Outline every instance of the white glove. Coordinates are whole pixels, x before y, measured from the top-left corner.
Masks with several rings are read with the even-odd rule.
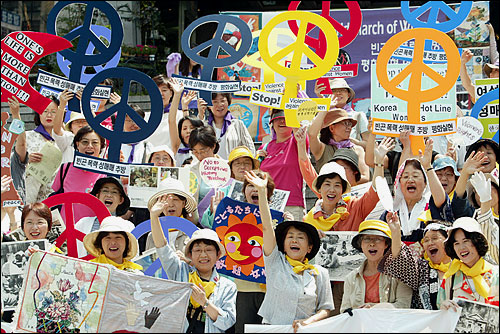
[[[473,176],[471,177],[470,181],[480,198],[480,202],[483,203],[490,201],[492,199],[491,194],[491,180],[487,179],[483,172],[475,172]]]

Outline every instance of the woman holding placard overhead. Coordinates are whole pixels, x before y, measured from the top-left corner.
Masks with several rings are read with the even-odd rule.
[[[36,126],[34,130],[26,132],[26,139],[27,151],[29,155],[29,161],[26,173],[26,202],[31,203],[40,202],[46,199],[52,191],[51,186],[54,177],[52,176],[46,183],[42,183],[40,179],[35,176],[33,170],[30,166],[37,169],[36,166],[47,165],[47,162],[55,159],[62,160],[62,154],[55,144],[52,134],[56,113],[59,107],[59,100],[53,96],[50,96],[51,102],[47,107],[42,114],[34,113],[34,122]],[[52,148],[52,156],[45,156],[41,151],[48,148]]]
[[[209,114],[206,121],[209,125],[213,126],[220,144],[219,155],[224,159],[228,159],[230,153],[236,146],[245,146],[249,148],[254,155],[255,153],[255,146],[246,126],[241,120],[234,118],[228,108],[231,103],[231,93],[212,93],[212,102],[213,106],[209,108]],[[203,119],[207,104],[201,97],[198,101],[199,118]]]

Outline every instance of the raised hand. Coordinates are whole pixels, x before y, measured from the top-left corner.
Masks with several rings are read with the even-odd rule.
[[[59,99],[60,103],[59,107],[64,109],[70,99],[71,99],[76,95],[66,89],[60,94]]]
[[[483,172],[479,171],[481,172],[475,172],[471,178],[470,177],[470,181],[480,198],[480,202],[483,203],[491,201],[492,198],[491,193],[491,180],[486,178],[486,177]]]
[[[184,88],[184,87],[183,83],[179,81],[175,78],[170,78],[169,81],[172,88],[174,92],[174,96],[176,94],[180,94],[183,92]]]
[[[410,148],[411,143],[410,140],[409,135],[410,137],[410,131],[408,130],[406,130],[401,132],[399,138],[403,146],[403,147]]]
[[[20,104],[18,100],[13,96],[8,98],[8,102],[9,108],[11,112],[12,117],[15,118],[20,119]]]
[[[268,180],[268,178],[267,174],[263,174],[265,175],[264,179],[263,179],[256,175],[254,171],[249,171],[251,172],[246,171],[248,172],[245,172],[245,179],[251,184],[259,190],[266,189]]]
[[[487,161],[488,161],[488,157],[483,153],[485,152],[477,152],[473,151],[465,161],[463,167],[461,171],[461,174],[472,175],[476,172],[481,171],[485,168],[481,165]]]
[[[423,154],[421,150],[419,150],[419,160],[424,168],[426,170],[432,167],[432,157],[433,145],[433,141],[430,137],[425,144],[425,148]]]
[[[218,205],[222,200],[225,196],[224,192],[220,191],[216,191],[218,192],[211,198],[211,212],[214,214]]]
[[[326,88],[326,84],[324,83],[320,83],[317,81],[316,81],[314,89],[314,93],[319,97],[326,97],[320,92],[322,91]]]
[[[2,194],[10,190],[10,183],[12,180],[12,178],[10,176],[6,175],[2,175],[1,178],[1,194]]]
[[[380,144],[376,144],[374,149],[374,153],[375,163],[382,163],[384,158],[388,152],[394,149],[395,145],[395,141],[393,138],[389,137],[385,137],[381,142]]]
[[[163,208],[167,205],[168,197],[167,195],[162,195],[164,196],[159,197],[157,201],[152,207],[150,211],[151,216],[155,217],[159,217],[163,211]]]
[[[186,91],[182,96],[181,101],[183,110],[188,109],[190,103],[195,99],[197,95],[196,91]]]
[[[110,97],[109,101],[114,104],[119,104],[121,100],[121,96],[114,92],[113,91],[110,95]]]
[[[461,56],[461,63],[464,64],[468,62],[472,59],[473,55],[471,51],[468,49],[464,49]]]

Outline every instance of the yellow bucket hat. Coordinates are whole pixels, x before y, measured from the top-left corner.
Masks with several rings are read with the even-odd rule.
[[[392,236],[391,231],[389,226],[386,222],[379,220],[364,220],[360,225],[358,230],[358,234],[352,239],[352,246],[360,251],[361,251],[360,242],[360,236],[365,234],[368,235],[376,235],[385,237],[391,240]]]
[[[231,151],[228,158],[228,163],[231,167],[232,162],[237,159],[243,157],[247,157],[251,159],[252,159],[253,164],[253,168],[251,169],[258,169],[260,165],[260,161],[256,159],[255,158],[249,148],[245,146],[238,146]]]

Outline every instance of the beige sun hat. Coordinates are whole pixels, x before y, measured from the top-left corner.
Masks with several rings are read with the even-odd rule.
[[[224,246],[220,241],[218,236],[216,232],[214,230],[208,229],[202,228],[204,229],[199,229],[194,232],[191,237],[191,238],[184,248],[184,253],[187,258],[191,258],[190,253],[189,255],[189,250],[192,243],[198,240],[210,240],[215,242],[218,246],[219,250],[219,253],[218,260],[226,254]]]
[[[322,183],[326,177],[332,175],[330,174],[335,174],[339,175],[342,180],[346,182],[346,189],[344,189],[343,193],[347,193],[351,190],[351,186],[346,176],[344,167],[335,162],[331,162],[324,164],[321,168],[320,172],[317,177],[313,181],[312,186],[313,190],[319,193],[319,189],[317,186],[318,183]]]
[[[88,253],[98,258],[102,254],[100,249],[96,248],[94,244],[100,232],[124,232],[127,234],[129,247],[128,253],[124,256],[124,260],[130,260],[134,258],[138,253],[139,248],[137,239],[131,232],[135,227],[133,223],[129,221],[119,217],[113,216],[109,216],[104,218],[100,225],[99,229],[86,235],[83,240],[84,246]]]
[[[171,178],[167,178],[160,182],[158,188],[159,190],[149,199],[148,204],[149,211],[161,196],[169,194],[173,194],[181,196],[186,199],[186,203],[185,208],[187,213],[191,213],[197,209],[197,202],[193,196],[189,192],[185,190],[184,184],[179,180]]]
[[[355,95],[355,91],[348,85],[347,81],[343,78],[334,78],[329,80],[331,90],[336,89],[344,88],[348,89],[349,93],[349,97],[347,101],[347,103],[351,102],[354,99]]]
[[[352,123],[353,128],[357,123],[357,120],[351,117],[346,110],[339,108],[333,108],[329,110],[325,116],[323,123],[322,128],[325,128],[333,124],[335,124],[343,121],[344,120],[350,120]]]
[[[80,120],[86,120],[85,116],[81,113],[77,112],[71,112],[70,117],[70,118],[64,127],[66,131],[71,131],[71,124],[73,121]]]

